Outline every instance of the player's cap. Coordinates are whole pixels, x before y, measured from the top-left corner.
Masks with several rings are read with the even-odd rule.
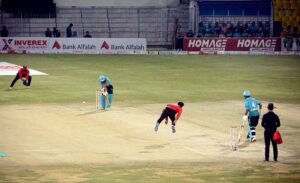
[[[184,103],[182,102],[178,102],[178,105],[182,107],[184,106]]]
[[[273,103],[269,103],[267,108],[270,110],[274,110],[272,109],[276,108]]]
[[[249,90],[245,90],[243,93],[243,96],[248,97],[252,96],[251,95],[250,91]]]

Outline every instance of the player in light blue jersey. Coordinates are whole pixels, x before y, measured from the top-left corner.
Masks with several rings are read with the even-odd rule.
[[[100,87],[102,92],[101,99],[101,106],[102,110],[106,110],[106,108],[110,108],[112,103],[113,95],[113,85],[111,83],[110,79],[105,75],[101,75],[100,77],[99,75],[99,79]],[[106,101],[108,98],[108,103],[106,106]]]
[[[248,133],[247,138],[249,141],[254,142],[256,141],[256,133],[255,129],[258,123],[259,119],[260,111],[262,107],[262,106],[261,102],[251,97],[251,95],[250,91],[246,90],[243,93],[243,95],[245,99],[244,103],[245,107],[245,112],[243,118],[244,121],[248,120],[248,125],[249,125],[248,129]]]

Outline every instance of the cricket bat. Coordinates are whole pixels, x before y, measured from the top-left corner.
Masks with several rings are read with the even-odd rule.
[[[238,141],[239,143],[244,135],[244,127],[245,121],[243,120],[242,124],[241,124],[239,133],[238,137]]]

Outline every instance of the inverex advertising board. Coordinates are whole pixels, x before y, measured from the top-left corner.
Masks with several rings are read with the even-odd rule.
[[[142,38],[48,38],[38,37],[32,38],[24,37],[20,37],[2,38],[1,36],[0,47],[1,51],[11,51],[9,52],[18,51],[16,52],[25,51],[28,53],[96,53],[113,53],[142,53],[147,51],[146,43],[146,39]]]
[[[277,51],[281,51],[281,39],[279,38],[185,38],[183,48],[184,46],[184,50],[189,51],[270,51],[272,52]]]

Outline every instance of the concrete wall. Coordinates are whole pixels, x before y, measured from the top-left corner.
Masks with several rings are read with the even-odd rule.
[[[143,7],[147,6],[164,7],[174,7],[178,5],[179,4],[179,0],[54,0],[54,1],[58,7],[68,7],[72,6],[83,7],[88,7],[92,6],[99,7]]]

